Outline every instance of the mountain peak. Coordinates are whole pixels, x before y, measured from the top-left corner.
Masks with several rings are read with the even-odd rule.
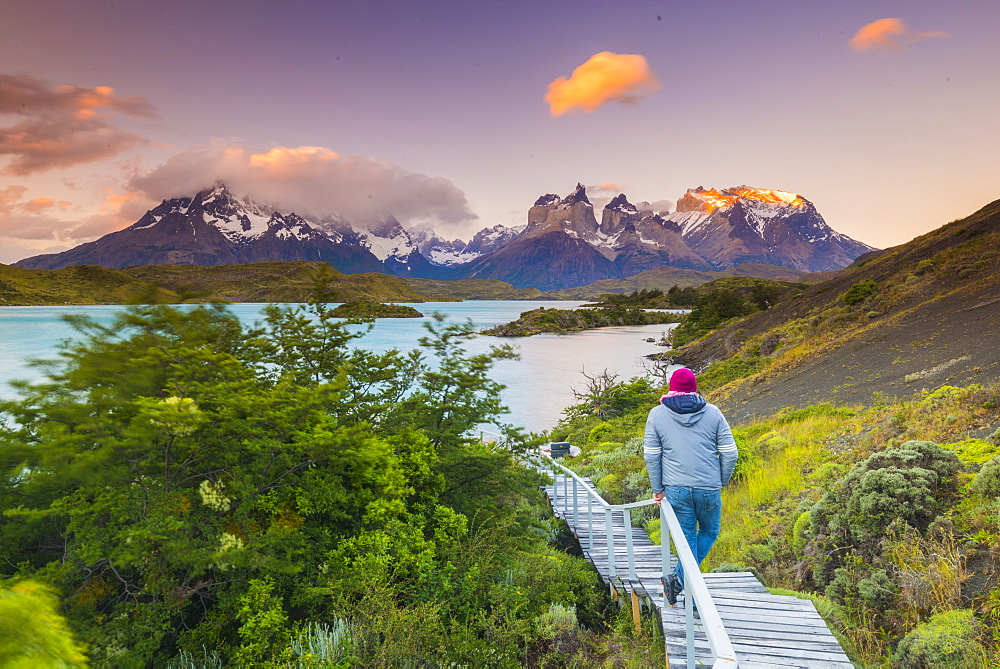
[[[639,210],[627,200],[626,196],[622,193],[615,197],[606,205],[605,209],[620,211],[627,214],[638,214]]]
[[[574,192],[562,200],[561,204],[570,206],[579,202],[591,204],[586,194],[586,189],[582,184],[578,183]]]
[[[739,201],[768,204],[785,205],[796,208],[801,208],[811,206],[809,202],[797,194],[781,190],[752,187],[743,185],[726,189],[718,190],[713,188],[707,189],[701,186],[694,189],[688,189],[686,193],[677,203],[677,212],[701,211],[707,213],[730,208]]]
[[[550,206],[558,204],[562,199],[556,194],[550,193],[541,196],[536,200],[533,206]]]

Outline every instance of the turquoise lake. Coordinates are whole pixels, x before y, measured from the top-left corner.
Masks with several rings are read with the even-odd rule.
[[[525,338],[500,338],[478,335],[465,346],[470,353],[481,352],[496,344],[511,343],[518,349],[522,359],[497,362],[492,377],[506,386],[502,397],[511,411],[506,420],[534,432],[549,429],[560,419],[564,408],[575,403],[572,389],[583,390],[587,384],[582,372],[592,376],[607,370],[623,380],[644,374],[643,356],[665,350],[646,339],[658,339],[674,325],[643,326],[607,328],[563,335],[546,334]],[[100,322],[109,322],[122,307],[111,305],[87,306],[0,307],[0,397],[12,398],[15,394],[6,382],[14,379],[39,380],[39,372],[28,366],[27,360],[54,358],[60,342],[75,336],[73,329],[61,319],[63,314],[85,314]],[[549,308],[574,308],[582,302],[467,301],[410,304],[424,314],[440,311],[453,321],[471,320],[479,329],[515,320],[520,313],[542,306]],[[405,351],[418,347],[417,340],[426,333],[423,324],[425,319],[379,319],[369,334],[356,341],[356,346],[379,351],[397,348]],[[229,308],[248,324],[260,319],[262,304],[234,304]]]

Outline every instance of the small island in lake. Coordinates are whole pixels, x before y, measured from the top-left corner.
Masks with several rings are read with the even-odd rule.
[[[388,304],[364,300],[356,300],[339,305],[329,312],[331,316],[343,318],[419,318],[424,315],[414,308],[404,305]]]
[[[678,323],[683,314],[659,311],[647,311],[635,308],[567,309],[541,308],[521,313],[518,320],[481,331],[481,334],[506,337],[529,336],[546,332],[569,332],[604,327]]]

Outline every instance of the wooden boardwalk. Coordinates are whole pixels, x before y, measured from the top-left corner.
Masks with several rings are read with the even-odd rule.
[[[739,668],[785,667],[845,669],[854,667],[810,601],[788,596],[773,595],[749,572],[704,574],[704,578],[735,650]],[[570,479],[565,496],[563,483],[545,488],[556,515],[564,519],[577,537],[586,558],[594,564],[604,581],[620,596],[631,598],[635,607],[640,601],[659,611],[670,667],[685,667],[687,652],[684,595],[673,608],[665,602],[661,580],[662,570],[661,548],[653,543],[642,528],[631,527],[635,563],[635,579],[630,578],[626,549],[626,530],[621,512],[614,514],[613,527],[615,576],[612,578],[607,551],[607,532],[604,510],[593,503],[593,551],[588,522],[588,495],[580,484]],[[695,647],[698,666],[712,666],[712,654],[695,610]],[[584,485],[593,490],[591,482],[584,477]]]

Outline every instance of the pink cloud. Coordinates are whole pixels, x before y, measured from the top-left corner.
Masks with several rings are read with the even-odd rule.
[[[463,192],[447,179],[410,172],[385,159],[339,154],[326,147],[278,147],[259,152],[244,146],[220,142],[211,146],[190,148],[172,157],[158,167],[131,180],[128,189],[141,192],[152,201],[182,196],[189,196],[221,179],[236,192],[285,211],[314,216],[338,214],[355,222],[391,213],[404,222],[414,224],[425,222],[456,224],[476,219]]]
[[[108,158],[145,142],[144,138],[115,126],[111,121],[115,113],[131,118],[155,118],[154,109],[149,102],[138,96],[117,97],[112,88],[104,86],[89,88],[74,86],[51,86],[43,81],[25,76],[0,75],[0,113],[24,117],[23,121],[0,129],[0,155],[11,156],[10,162],[3,170],[4,174],[21,176]]]

